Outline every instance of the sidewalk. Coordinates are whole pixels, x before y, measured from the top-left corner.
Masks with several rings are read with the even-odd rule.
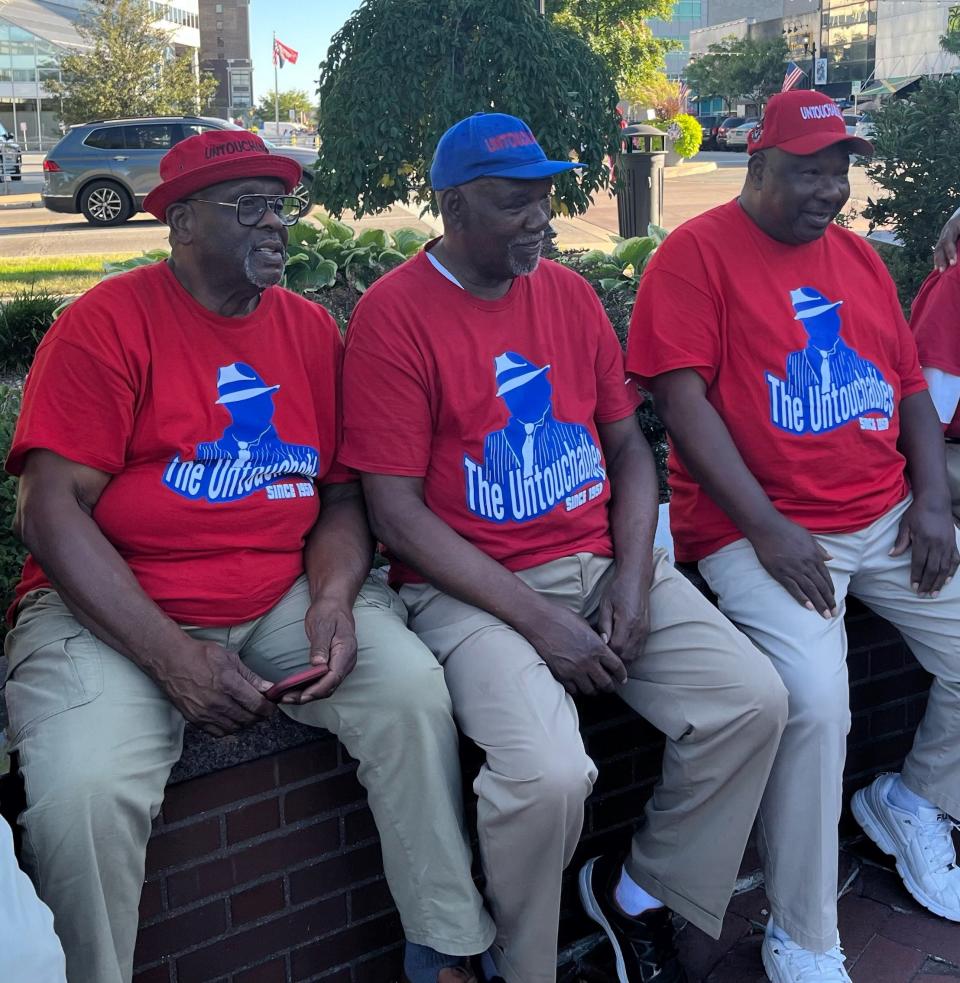
[[[958,983],[960,979],[960,926],[926,912],[909,896],[888,860],[862,837],[849,842],[841,852],[840,882],[843,886],[838,908],[841,938],[847,959],[846,967],[855,983]],[[767,983],[759,952],[769,911],[762,886],[736,896],[729,907],[720,941],[714,941],[690,925],[680,935],[680,949],[691,983]],[[610,946],[604,941],[581,960],[579,973],[569,978],[571,983],[606,983],[611,979]]]

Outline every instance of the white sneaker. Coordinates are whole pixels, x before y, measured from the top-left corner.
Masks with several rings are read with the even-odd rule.
[[[921,807],[918,815],[892,805],[887,792],[899,776],[889,773],[880,776],[869,786],[854,794],[851,805],[854,817],[866,833],[883,852],[895,858],[897,870],[910,894],[921,904],[933,913],[954,921],[960,921],[960,869],[956,865],[956,853],[952,838],[953,821],[934,807]]]
[[[839,942],[825,953],[818,954],[803,948],[792,940],[782,941],[773,935],[773,919],[768,922],[761,951],[763,965],[768,978],[773,983],[853,983],[844,967],[845,957]]]

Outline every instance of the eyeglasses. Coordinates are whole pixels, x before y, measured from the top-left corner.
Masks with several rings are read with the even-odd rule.
[[[303,202],[295,195],[270,196],[259,194],[243,194],[234,202],[224,202],[195,198],[189,198],[185,200],[224,206],[235,209],[237,220],[242,226],[257,226],[269,207],[284,226],[293,226],[303,214]]]

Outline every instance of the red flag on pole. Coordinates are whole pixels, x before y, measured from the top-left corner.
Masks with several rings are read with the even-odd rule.
[[[287,61],[293,64],[297,62],[299,55],[298,51],[284,44],[275,37],[274,42],[273,60],[274,64],[282,68]]]

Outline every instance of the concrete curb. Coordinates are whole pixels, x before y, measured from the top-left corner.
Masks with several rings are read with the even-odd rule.
[[[694,161],[686,163],[664,168],[665,179],[673,179],[697,175],[711,172],[718,169],[717,163],[712,161]]]
[[[0,195],[0,210],[11,209],[38,208],[44,207],[43,203],[39,195],[34,196],[20,195],[12,195],[8,198],[18,200],[6,200]]]

